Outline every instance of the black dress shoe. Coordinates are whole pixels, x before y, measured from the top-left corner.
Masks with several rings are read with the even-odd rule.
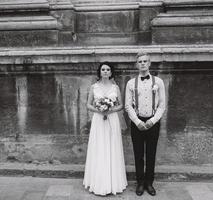
[[[136,193],[139,197],[140,196],[144,193],[144,185],[142,184],[137,184],[136,189]]]
[[[156,195],[156,191],[152,185],[151,184],[147,184],[149,185],[146,185],[146,189],[147,191],[151,196],[155,196]]]

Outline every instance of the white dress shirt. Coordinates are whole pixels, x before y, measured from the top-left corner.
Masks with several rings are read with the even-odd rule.
[[[153,117],[152,98],[152,89],[153,91],[152,84],[152,79],[150,73],[150,78],[142,81],[139,74],[138,83],[138,106],[139,116],[144,117],[151,117],[150,121],[151,120],[153,124],[154,124],[160,120],[164,112],[165,108],[165,89],[164,85],[163,80],[158,77],[155,77],[155,84],[154,88],[156,92],[155,93],[155,112]],[[128,82],[126,88],[125,104],[125,108],[128,113],[130,119],[134,122],[137,127],[140,122],[140,120],[137,115],[133,107],[133,104],[135,108],[135,78],[128,80]]]

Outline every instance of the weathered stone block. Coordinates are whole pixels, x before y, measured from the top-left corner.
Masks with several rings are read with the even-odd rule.
[[[142,31],[150,31],[150,36],[151,34],[151,23],[152,19],[154,19],[159,13],[163,11],[162,5],[160,4],[158,5],[157,5],[150,7],[147,6],[143,7],[141,5],[139,12],[139,30]]]
[[[138,30],[138,23],[137,25],[138,19],[138,11],[104,11],[100,12],[78,12],[76,16],[77,20],[76,25],[76,31],[79,33],[116,33],[120,32],[125,33],[133,32]]]
[[[56,19],[51,16],[26,16],[18,17],[12,16],[10,17],[1,17],[0,20],[0,38],[1,36],[0,45],[1,47],[5,47],[26,46],[53,46],[57,45],[58,39],[58,24]]]
[[[152,43],[155,44],[208,44],[213,43],[213,27],[169,27],[171,28],[166,27],[165,28],[153,29],[152,36]]]
[[[40,46],[56,46],[58,42],[58,31],[56,30],[38,30],[26,31],[22,30],[24,31],[1,31],[0,34],[0,38],[1,38],[0,42],[0,46],[3,47],[22,47],[29,46],[33,47]]]
[[[138,33],[107,33],[109,34],[103,33],[77,33],[76,36],[78,45],[89,45],[93,46],[98,45],[115,45],[113,44],[120,45],[126,45],[137,44],[138,40]]]
[[[64,46],[73,46],[77,45],[77,37],[76,33],[75,33],[71,31],[60,31],[58,35],[58,45],[63,47]]]
[[[159,16],[152,21],[152,43],[155,44],[197,44],[202,43],[200,44],[207,43],[205,44],[213,43],[213,24],[212,19],[213,15],[209,14],[160,14]]]
[[[75,14],[74,7],[69,0],[57,1],[53,0],[49,2],[50,4],[50,14],[56,18],[61,25],[62,25],[61,28],[63,30],[69,31],[67,30],[74,32],[75,30],[76,12]]]
[[[120,11],[110,11],[82,12],[78,12],[76,16],[77,21],[76,22],[76,31],[77,41],[79,45],[111,45],[116,44],[120,45],[131,44],[136,44],[138,41],[138,26],[139,14],[137,10],[130,10],[124,11],[126,10]]]
[[[51,11],[50,13],[56,20],[57,18],[58,24],[59,22],[61,26],[60,29],[65,30],[69,30],[73,32],[75,32],[75,27],[76,15],[74,11],[72,10],[53,10],[55,11]]]
[[[138,44],[149,45],[151,43],[152,35],[151,36],[151,31],[141,31],[138,33],[137,42]]]

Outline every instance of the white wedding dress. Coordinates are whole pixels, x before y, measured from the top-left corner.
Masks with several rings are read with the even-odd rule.
[[[88,145],[87,154],[83,184],[85,188],[89,188],[89,191],[94,193],[98,195],[114,194],[123,192],[127,185],[126,173],[125,168],[121,130],[120,124],[117,112],[115,112],[108,115],[106,120],[103,119],[103,115],[98,113],[94,113],[92,120],[90,132]],[[116,85],[112,85],[111,89],[105,94],[103,92],[99,84],[97,83],[93,85],[93,89],[94,99],[103,97],[114,98],[118,97]]]

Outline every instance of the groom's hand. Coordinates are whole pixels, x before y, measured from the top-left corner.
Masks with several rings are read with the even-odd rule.
[[[142,121],[138,124],[137,128],[138,126],[138,129],[142,131],[147,129],[144,122]]]
[[[147,120],[145,124],[146,129],[149,129],[154,125],[152,121],[151,120]]]

